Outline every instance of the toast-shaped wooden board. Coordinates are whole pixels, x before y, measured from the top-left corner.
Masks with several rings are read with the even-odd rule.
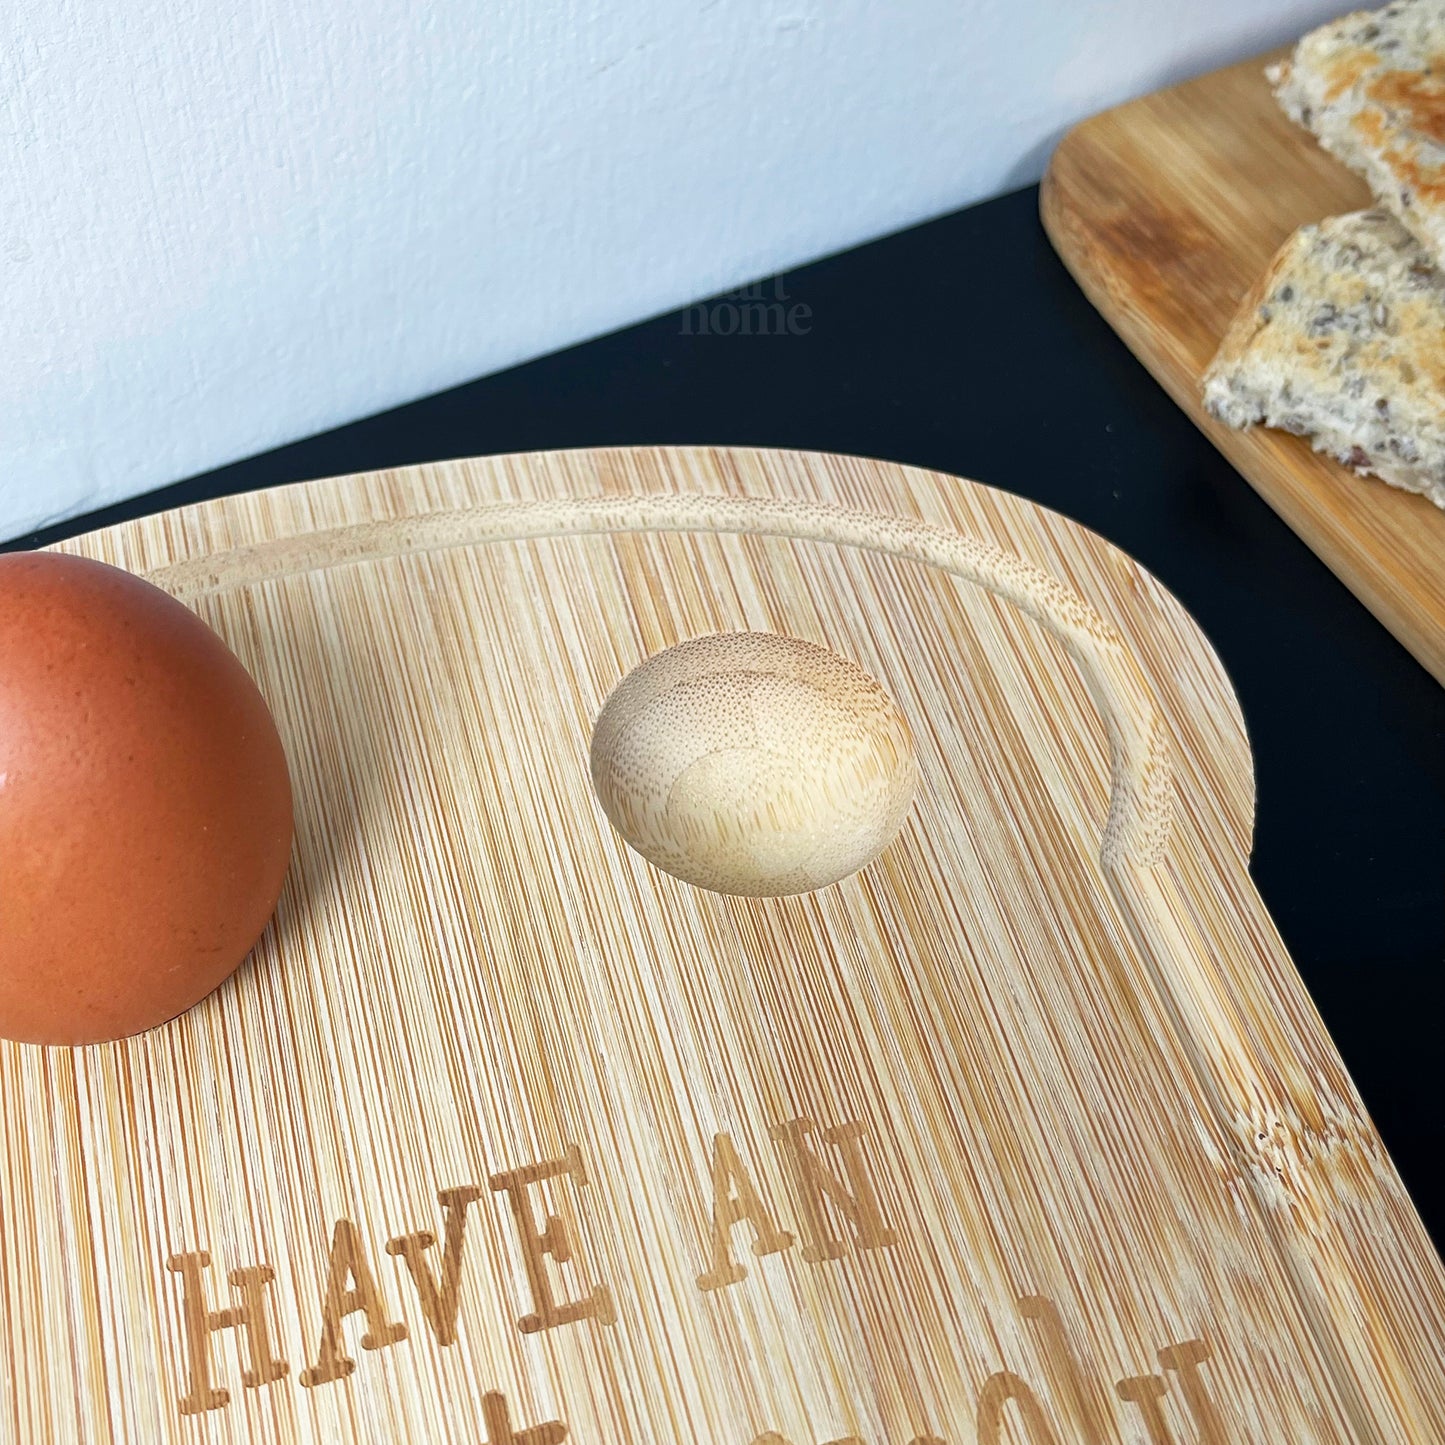
[[[299,822],[294,862],[275,922],[239,974],[185,1016],[136,1039],[77,1051],[1,1047],[0,1438],[25,1442],[456,1442],[460,1445],[910,1445],[1423,1441],[1445,1437],[1442,1268],[1249,879],[1252,766],[1238,707],[1215,655],[1180,605],[1130,559],[1071,521],[971,482],[864,459],[753,450],[630,449],[506,457],[336,479],[184,508],[63,544],[149,576],[189,602],[239,653],[273,706],[291,761]],[[789,633],[853,659],[887,687],[914,731],[921,782],[907,824],[878,861],[834,886],[787,898],[730,898],[677,881],[634,854],[607,823],[588,776],[590,729],[617,680],[671,643],[730,629]]]
[[[1202,406],[1202,378],[1236,310],[1284,240],[1303,224],[1370,205],[1368,188],[1283,114],[1272,94],[1264,70],[1280,54],[1261,56],[1116,107],[1078,125],[1058,144],[1042,188],[1042,218],[1054,245],[1087,296],[1176,402],[1278,513],[1437,679],[1445,683],[1445,513],[1423,498],[1356,475],[1300,438],[1262,428],[1238,432],[1209,417]]]

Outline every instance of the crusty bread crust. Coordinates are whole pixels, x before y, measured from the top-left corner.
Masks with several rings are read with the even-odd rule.
[[[1281,277],[1288,275],[1296,265],[1296,254],[1306,242],[1306,232],[1311,228],[1302,228],[1289,238],[1279,249],[1266,270],[1256,281],[1241,300],[1204,379],[1207,390],[1211,376],[1227,374],[1241,365],[1269,321],[1262,313],[1266,297],[1278,289]]]
[[[1313,31],[1301,40],[1289,61],[1272,72],[1278,100],[1290,116],[1315,134],[1323,147],[1367,179],[1379,203],[1394,213],[1438,263],[1445,262],[1445,0],[1398,0],[1378,11],[1358,11]]]
[[[1241,304],[1204,379],[1205,408],[1217,418],[1240,429],[1262,424],[1301,435],[1358,472],[1372,474],[1399,488],[1424,494],[1445,508],[1445,274],[1433,267],[1414,238],[1388,212],[1373,210],[1332,218],[1299,229],[1283,246]]]

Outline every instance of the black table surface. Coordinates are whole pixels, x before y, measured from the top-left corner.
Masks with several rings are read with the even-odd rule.
[[[734,444],[856,453],[934,468],[1014,491],[1077,519],[1136,557],[1185,603],[1215,645],[1241,699],[1255,755],[1258,804],[1252,874],[1437,1243],[1445,1239],[1445,803],[1445,693],[1194,429],[1083,298],[1050,248],[1038,221],[1033,187],[762,282],[751,298],[780,303],[787,323],[772,334],[741,334],[734,300],[662,317],[165,489],[16,543],[30,546],[184,503],[309,478],[478,454],[600,445]]]

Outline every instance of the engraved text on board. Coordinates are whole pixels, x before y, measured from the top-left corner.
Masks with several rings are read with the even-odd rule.
[[[391,1292],[403,1281],[438,1345],[453,1345],[457,1336],[469,1213],[489,1199],[505,1212],[529,1297],[510,1325],[525,1336],[570,1326],[613,1327],[625,1305],[580,1255],[571,1227],[546,1201],[565,1188],[575,1209],[584,1208],[590,1169],[581,1147],[570,1143],[560,1155],[492,1173],[486,1182],[440,1190],[441,1234],[423,1229],[389,1238],[382,1247],[399,1268],[400,1279],[383,1277],[378,1256],[351,1220],[336,1220],[324,1258],[321,1314],[295,1378],[307,1390],[345,1379],[358,1369],[350,1340],[364,1352],[401,1345],[411,1333],[391,1302]],[[729,1133],[717,1133],[711,1141],[706,1234],[694,1283],[703,1294],[735,1288],[748,1279],[747,1259],[795,1251],[809,1265],[824,1267],[855,1252],[885,1251],[898,1243],[899,1232],[885,1216],[869,1160],[866,1124],[853,1120],[830,1126],[799,1117],[773,1125],[769,1132],[793,1185],[798,1218],[782,1220]],[[242,1348],[241,1388],[258,1389],[290,1377],[294,1344],[277,1339],[268,1302],[276,1271],[266,1264],[241,1264],[225,1272],[229,1297],[220,1290],[209,1251],[197,1249],[172,1254],[165,1262],[179,1289],[187,1372],[178,1410],[188,1416],[225,1408],[233,1387],[218,1378],[217,1336],[234,1330]],[[1203,1370],[1212,1353],[1205,1341],[1191,1338],[1159,1347],[1152,1368],[1113,1383],[1117,1409],[1154,1445],[1175,1445],[1170,1409],[1188,1419],[1199,1445],[1225,1445],[1225,1432]],[[977,1395],[973,1438],[983,1445],[1004,1440],[1010,1423],[1036,1445],[1064,1445],[1044,1398],[1017,1373],[1001,1369],[987,1378]],[[1059,1310],[1041,1295],[1017,1301],[1018,1312],[1036,1330],[1041,1348],[1080,1400],[1094,1398],[1069,1350]],[[517,1425],[504,1394],[493,1389],[484,1395],[485,1445],[559,1445],[570,1437],[563,1420]],[[808,1443],[769,1430],[739,1445],[896,1445],[848,1436]],[[898,1445],[964,1445],[925,1429]]]

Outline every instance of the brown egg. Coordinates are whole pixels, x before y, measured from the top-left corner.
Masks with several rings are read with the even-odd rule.
[[[272,716],[249,674],[213,631],[179,601],[126,571],[63,554],[0,554],[0,1036],[27,1042],[74,1045],[120,1038],[165,1022],[206,996],[236,969],[260,935],[278,900],[292,841],[292,802],[285,757]]]

